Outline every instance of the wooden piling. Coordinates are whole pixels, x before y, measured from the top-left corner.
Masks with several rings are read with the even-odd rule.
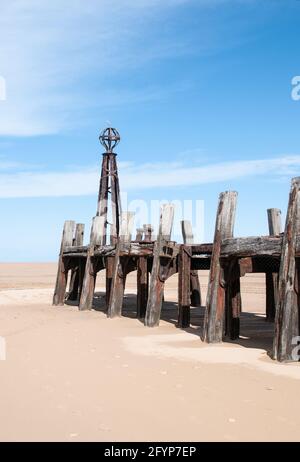
[[[81,296],[80,299],[79,310],[89,310],[92,308],[96,279],[96,274],[94,258],[95,246],[103,245],[103,241],[105,237],[105,216],[97,216],[93,218],[90,237],[90,244],[87,253],[86,263]]]
[[[199,279],[198,272],[197,270],[190,270],[190,281],[191,301],[191,305],[197,307],[201,307],[201,291]],[[183,240],[184,244],[188,245],[192,245],[194,243],[194,239],[192,227],[191,222],[187,220],[183,220],[181,223],[182,232]]]
[[[143,240],[144,228],[137,228],[136,231],[136,236],[135,241],[139,242]]]
[[[137,318],[141,319],[145,318],[148,296],[149,277],[148,268],[148,259],[145,257],[139,257],[137,263]]]
[[[239,263],[237,259],[232,259],[224,270],[225,278],[224,276],[225,286],[225,318],[226,318],[225,335],[223,335],[231,340],[235,340],[239,338],[240,330],[241,299],[240,278],[240,267]]]
[[[223,239],[233,237],[233,232],[237,198],[237,192],[232,192],[228,191],[220,194],[216,220],[215,232],[212,252],[207,295],[204,328],[204,338],[206,342],[213,343],[222,341],[224,327],[223,322],[225,307],[225,289],[224,272],[220,260],[221,244]]]
[[[144,233],[144,241],[147,242],[151,242],[153,239],[153,232],[154,230],[151,224],[145,224],[143,225]]]
[[[161,264],[160,255],[163,250],[163,246],[170,240],[174,217],[174,204],[163,204],[160,213],[160,220],[159,231],[156,242],[154,244],[152,269],[150,279],[149,292],[145,320],[144,322],[145,326],[151,327],[158,326],[159,324],[163,295],[164,281],[160,276]]]
[[[66,221],[64,224],[59,257],[58,268],[56,283],[53,299],[53,305],[63,305],[65,298],[68,274],[68,265],[66,260],[63,256],[63,253],[66,247],[72,246],[73,242],[73,238],[75,226],[75,221]]]
[[[300,177],[296,177],[292,181],[284,233],[282,244],[281,260],[278,281],[278,297],[276,307],[275,326],[275,330],[273,346],[273,358],[282,361],[299,360],[293,357],[293,349],[295,345],[292,338],[299,336],[299,282],[295,256],[297,234],[299,234],[300,204]]]
[[[68,300],[73,301],[79,300],[78,299],[79,295],[81,270],[81,262],[79,261],[75,268],[72,268],[69,289]],[[84,224],[77,224],[76,227],[75,233],[75,237],[73,241],[73,245],[74,247],[81,246],[83,245],[84,237]]]
[[[278,292],[278,274],[268,271],[265,276],[266,286],[266,321],[273,322],[275,318],[275,314],[276,304]],[[281,232],[281,212],[278,208],[267,209],[269,232],[269,236],[279,236]]]
[[[124,212],[122,215],[120,233],[117,244],[116,248],[110,294],[109,304],[107,313],[108,317],[113,318],[117,316],[121,316],[125,286],[126,278],[125,260],[128,257],[122,257],[121,254],[123,247],[131,242],[131,237],[134,223],[134,219],[135,215],[133,212]]]
[[[186,328],[190,326],[190,313],[191,293],[190,289],[191,275],[191,249],[186,245],[181,245],[178,257],[178,318],[177,327]]]

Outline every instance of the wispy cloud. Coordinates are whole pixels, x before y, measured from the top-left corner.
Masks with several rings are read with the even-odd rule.
[[[300,168],[300,155],[292,155],[274,158],[210,164],[200,168],[196,165],[188,166],[182,163],[164,164],[165,163],[142,164],[138,165],[131,162],[120,162],[120,171],[121,189],[125,191],[136,190],[134,191],[157,188],[193,186],[210,183],[216,183],[230,181],[253,176],[264,176],[271,179],[289,175],[294,176],[299,174]],[[52,197],[71,196],[80,196],[96,194],[99,182],[99,167],[91,167],[84,170],[75,168],[65,172],[20,171],[15,173],[6,172],[0,174],[0,198]]]
[[[135,101],[141,101],[158,97],[161,91],[157,88],[148,87],[133,94],[128,88],[116,97],[117,89],[112,90],[106,80],[118,70],[128,67],[141,65],[151,60],[180,53],[180,47],[162,36],[158,39],[149,41],[149,24],[157,14],[164,15],[167,10],[175,8],[191,0],[177,0],[161,2],[154,0],[88,0],[84,2],[77,0],[54,0],[47,2],[40,2],[36,0],[14,0],[10,2],[2,2],[0,20],[0,73],[5,78],[7,86],[7,99],[0,104],[0,135],[18,135],[22,136],[57,133],[69,125],[73,111],[89,105],[89,86],[91,75],[96,80],[103,83],[101,98],[97,87],[93,94],[93,105],[97,99],[99,106]],[[107,100],[106,93],[114,96]]]
[[[43,2],[36,0],[13,0],[1,3],[0,28],[0,73],[6,80],[7,100],[0,103],[0,135],[9,135],[28,136],[58,133],[70,127],[75,128],[85,117],[75,116],[92,105],[97,107],[99,115],[107,105],[136,103],[158,99],[171,92],[182,88],[180,82],[170,82],[168,88],[143,83],[143,88],[131,89],[129,84],[130,78],[123,77],[128,84],[125,89],[110,80],[118,73],[138,68],[154,61],[185,55],[200,47],[202,51],[214,46],[214,41],[211,36],[214,27],[207,27],[209,34],[200,27],[201,39],[194,41],[188,33],[181,37],[176,30],[172,32],[172,22],[169,15],[186,4],[191,4],[207,9],[225,3],[239,2],[240,0],[88,0],[54,0]]]

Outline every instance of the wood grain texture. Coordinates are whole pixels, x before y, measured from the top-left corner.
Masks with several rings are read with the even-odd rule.
[[[292,355],[292,351],[295,345],[293,345],[293,337],[299,336],[299,282],[295,256],[296,250],[297,234],[299,234],[300,204],[300,177],[292,179],[291,191],[290,191],[288,208],[282,244],[281,257],[278,286],[278,296],[276,308],[275,331],[273,346],[273,358],[282,361],[288,361],[295,360]]]
[[[216,221],[215,230],[209,277],[204,325],[204,338],[207,343],[221,342],[223,337],[223,331],[224,327],[223,322],[225,306],[225,286],[223,270],[220,262],[221,248],[222,240],[233,236],[237,197],[237,192],[229,192],[220,193]]]

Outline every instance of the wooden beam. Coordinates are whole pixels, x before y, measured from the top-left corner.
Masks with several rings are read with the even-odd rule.
[[[265,273],[266,289],[266,321],[270,322],[274,322],[275,316],[276,303],[278,292],[278,274],[270,272]],[[279,236],[281,232],[281,212],[278,208],[267,209],[269,231],[270,236]]]
[[[66,260],[63,255],[64,251],[66,247],[72,246],[73,242],[73,238],[75,226],[75,221],[66,221],[64,224],[60,250],[59,256],[57,276],[56,280],[56,284],[53,299],[53,305],[63,305],[65,298],[68,274],[68,268],[66,262]]]
[[[105,216],[95,216],[92,222],[90,238],[90,243],[87,254],[86,263],[81,296],[80,299],[79,310],[90,310],[92,307],[96,281],[96,274],[94,258],[95,247],[103,244],[105,236]]]
[[[220,261],[221,248],[222,240],[233,236],[237,196],[237,192],[225,192],[220,194],[216,220],[214,240],[212,253],[206,304],[206,309],[204,327],[204,338],[206,342],[211,343],[222,341],[224,327],[223,322],[225,306],[225,291],[224,276]]]
[[[198,272],[197,270],[190,270],[190,281],[191,301],[191,305],[197,307],[201,307],[201,291],[199,279]],[[181,226],[184,244],[188,245],[192,245],[194,243],[194,239],[192,227],[191,222],[187,220],[181,221]]]
[[[159,323],[162,305],[164,284],[165,280],[161,274],[161,258],[160,256],[163,250],[163,246],[170,240],[174,217],[174,204],[162,204],[160,212],[160,219],[159,232],[154,246],[153,255],[153,261],[151,274],[150,278],[149,293],[146,311],[145,322],[144,320],[145,326],[151,327],[158,326]]]
[[[121,218],[121,224],[120,233],[116,249],[111,286],[110,296],[108,310],[107,315],[111,318],[121,316],[126,279],[126,271],[124,263],[124,258],[128,257],[121,257],[120,253],[121,254],[123,246],[130,243],[134,224],[135,213],[131,212],[123,212]]]
[[[299,232],[300,206],[300,177],[292,179],[292,182],[290,194],[282,246],[281,260],[279,273],[278,292],[278,296],[276,308],[275,327],[275,332],[273,346],[273,358],[282,361],[294,360],[292,352],[294,347],[293,338],[299,336],[299,281],[297,276],[295,255],[296,253],[296,237]]]

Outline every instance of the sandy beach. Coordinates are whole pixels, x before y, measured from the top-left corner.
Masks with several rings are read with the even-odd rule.
[[[264,321],[264,278],[260,275],[250,275],[242,280],[242,291],[244,312],[241,323],[241,337],[238,341],[215,346],[203,344],[200,339],[200,327],[203,309],[192,309],[192,327],[186,330],[175,328],[177,277],[170,278],[166,286],[163,319],[158,328],[145,328],[141,322],[135,319],[135,273],[131,274],[128,283],[123,318],[108,320],[104,312],[103,275],[98,278],[96,309],[88,312],[79,312],[75,306],[52,307],[51,303],[56,267],[56,263],[43,264],[0,264],[0,334],[6,340],[6,360],[0,361],[0,410],[1,416],[0,441],[224,441],[299,440],[300,408],[298,397],[300,370],[298,364],[278,364],[269,359],[267,352],[271,345],[272,325]],[[204,297],[207,283],[207,272],[202,272],[200,278]]]

